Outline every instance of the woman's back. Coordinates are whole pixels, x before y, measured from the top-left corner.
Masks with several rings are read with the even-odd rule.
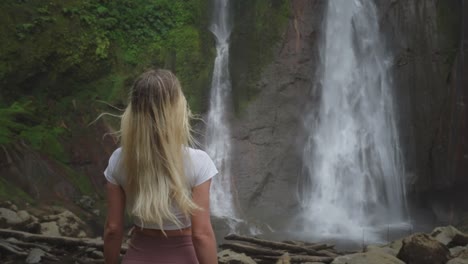
[[[213,162],[206,152],[198,149],[194,149],[189,147],[185,147],[183,152],[184,154],[184,166],[185,176],[190,188],[193,188],[205,182],[215,176],[218,172]],[[121,160],[122,148],[120,147],[114,151],[110,157],[108,166],[104,172],[106,179],[112,183],[121,186],[125,193],[126,185],[126,175],[125,171],[121,169]],[[166,220],[163,225],[163,230],[175,230],[191,226],[190,218],[187,218],[180,210],[177,206],[172,206],[171,209],[182,225],[179,227],[174,223]],[[145,222],[137,217],[134,217],[134,224],[137,226],[152,229],[158,229],[160,228],[157,223]],[[127,201],[127,208],[129,205],[129,201]]]
[[[123,234],[124,208],[135,220],[135,228],[127,251],[122,263],[126,264],[161,263],[217,263],[215,239],[210,220],[209,197],[211,179],[217,172],[213,163],[205,152],[189,148],[191,139],[190,113],[178,79],[168,70],[148,70],[137,78],[130,92],[129,103],[122,116],[120,136],[121,147],[114,152],[104,173],[108,182],[107,187],[108,212],[104,237],[104,251],[106,263],[117,263]]]

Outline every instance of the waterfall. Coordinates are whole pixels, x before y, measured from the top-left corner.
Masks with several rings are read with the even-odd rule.
[[[215,0],[213,15],[213,21],[210,29],[216,37],[216,47],[217,55],[215,59],[208,116],[206,136],[206,149],[208,153],[213,159],[220,173],[213,178],[211,190],[211,211],[214,216],[227,219],[230,223],[231,229],[233,229],[237,213],[234,206],[234,202],[232,181],[230,172],[231,144],[231,138],[229,124],[227,117],[227,111],[229,108],[229,98],[231,90],[231,84],[229,70],[229,39],[231,31],[231,26],[229,14],[229,0]]]
[[[395,226],[406,225],[406,212],[404,168],[398,137],[392,91],[392,79],[389,72],[392,62],[381,36],[376,8],[371,0],[332,0],[328,2],[320,48],[321,64],[317,75],[320,104],[312,107],[316,110],[308,113],[305,119],[305,125],[308,136],[303,152],[304,173],[305,177],[300,192],[304,230],[322,238],[342,238],[358,241],[383,241],[381,232]]]

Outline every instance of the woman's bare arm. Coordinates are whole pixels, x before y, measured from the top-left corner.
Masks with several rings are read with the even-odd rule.
[[[124,214],[125,204],[125,194],[122,188],[118,185],[113,184],[108,182],[106,187],[107,191],[107,209],[108,209],[104,233],[104,255],[106,264],[115,264],[119,263],[119,258],[123,235]]]
[[[192,194],[193,200],[202,210],[196,210],[192,217],[192,228],[193,242],[198,260],[202,264],[217,264],[217,256],[216,241],[212,227],[210,217],[210,194],[209,196],[211,180],[209,180],[204,183],[192,189]]]

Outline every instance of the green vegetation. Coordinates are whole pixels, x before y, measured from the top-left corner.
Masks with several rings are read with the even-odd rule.
[[[209,0],[184,1],[152,0],[94,1],[90,0],[52,1],[21,1],[7,0],[0,3],[0,36],[3,40],[0,44],[0,116],[2,123],[0,130],[0,145],[10,144],[20,139],[25,141],[35,148],[66,163],[67,159],[61,142],[76,128],[83,127],[101,112],[103,104],[96,104],[97,99],[114,104],[125,104],[127,90],[135,76],[148,67],[163,67],[172,69],[180,78],[194,112],[202,112],[205,108],[202,102],[208,91],[214,51],[212,37],[207,31],[206,11]],[[81,113],[81,121],[77,122],[75,112]],[[84,106],[81,110],[76,106]]]
[[[7,148],[12,147],[19,142],[25,142],[31,148],[58,162],[71,182],[84,194],[94,193],[93,187],[87,176],[76,173],[73,167],[71,148],[72,140],[81,135],[93,135],[95,127],[87,127],[100,113],[109,111],[104,102],[121,107],[126,104],[127,92],[135,77],[145,69],[151,67],[169,68],[178,75],[193,111],[200,113],[206,109],[206,103],[215,51],[213,39],[208,30],[209,17],[207,13],[210,0],[125,0],[119,1],[95,0],[72,0],[68,1],[48,0],[27,1],[7,0],[0,2],[0,117],[0,146]],[[0,195],[11,189],[3,179],[0,185]]]
[[[4,201],[9,200],[15,202],[25,202],[32,203],[35,201],[28,194],[21,189],[10,183],[2,177],[0,177],[0,199]]]
[[[68,180],[79,190],[82,195],[94,196],[95,192],[96,193],[90,180],[87,176],[80,174],[75,171],[64,165],[63,164],[63,169],[65,170],[68,177]]]
[[[278,43],[287,25],[291,11],[290,1],[286,0],[274,0],[270,1],[254,0],[239,0],[234,2],[235,24],[231,38],[231,71],[233,90],[234,107],[239,114],[247,103],[257,95],[258,91],[255,85],[257,82],[264,67],[273,60],[273,56],[274,48]]]
[[[63,166],[71,182],[83,193],[91,193],[93,188],[87,177],[74,172],[73,165],[72,140],[82,136],[93,135],[95,127],[87,127],[100,113],[109,111],[106,103],[122,108],[126,103],[127,92],[135,77],[145,69],[151,67],[161,67],[170,69],[178,75],[192,110],[199,114],[206,110],[215,53],[214,39],[208,28],[211,18],[211,0],[123,0],[119,1],[99,0],[39,0],[35,1],[15,0],[0,1],[0,123],[0,146],[7,148],[21,142]],[[233,1],[235,24],[232,37],[232,66],[235,104],[237,109],[255,95],[256,91],[253,85],[266,64],[271,61],[273,48],[285,26],[289,12],[289,0],[262,1],[258,0]],[[10,188],[2,182],[0,188],[0,195]],[[116,125],[112,121],[108,125]]]

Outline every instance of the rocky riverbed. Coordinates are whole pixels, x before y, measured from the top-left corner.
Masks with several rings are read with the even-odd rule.
[[[431,233],[416,233],[384,245],[368,245],[357,251],[341,251],[333,245],[319,242],[293,241],[275,241],[233,234],[228,235],[220,245],[219,258],[219,263],[226,264],[282,263],[339,264],[468,264],[468,235],[451,226],[436,227]],[[2,202],[0,206],[0,263],[103,263],[103,242],[101,237],[92,237],[92,231],[85,221],[69,210],[56,206],[51,206],[42,209],[32,208],[21,208],[10,202]],[[126,252],[127,244],[123,243],[122,254]]]

